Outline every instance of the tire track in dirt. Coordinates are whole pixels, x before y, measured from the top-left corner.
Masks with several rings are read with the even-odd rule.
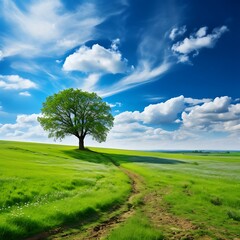
[[[135,207],[133,203],[134,200],[140,192],[140,188],[142,180],[139,175],[136,174],[130,171],[120,167],[119,168],[130,178],[132,187],[131,194],[128,199],[124,205],[127,206],[127,210],[126,210],[119,215],[114,216],[111,218],[94,227],[94,228],[89,230],[89,232],[86,237],[80,239],[86,240],[90,240],[97,239],[95,240],[101,239],[106,236],[107,236],[110,231],[115,228],[120,224],[124,222],[135,213]]]

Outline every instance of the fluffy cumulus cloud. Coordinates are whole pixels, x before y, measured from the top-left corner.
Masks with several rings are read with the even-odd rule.
[[[126,111],[119,114],[115,117],[115,124],[121,124],[125,123],[127,124],[137,122],[144,124],[148,126],[162,126],[172,124],[181,123],[180,128],[188,129],[190,132],[192,129],[201,130],[228,131],[231,129],[238,129],[238,121],[240,124],[240,103],[232,104],[231,98],[226,96],[222,97],[217,97],[213,100],[209,99],[200,99],[186,98],[183,96],[179,96],[157,104],[151,104],[145,108],[142,112],[137,111],[129,112],[131,111]],[[233,127],[234,123],[237,124]]]
[[[178,118],[179,113],[182,113],[186,106],[185,105],[185,101],[184,96],[180,96],[178,97],[172,98],[164,102],[156,104],[151,104],[143,109],[145,110],[141,112],[137,111],[131,112],[127,111],[122,113],[117,116],[115,121],[118,123],[125,122],[129,123],[131,122],[138,121],[142,122],[146,124],[152,124],[156,125],[157,124],[170,123],[174,123]]]
[[[170,99],[165,102],[156,104],[152,104],[146,107],[142,113],[142,119],[144,123],[153,124],[167,123],[171,123],[177,120],[178,116],[179,113],[182,112],[185,107],[184,98],[184,96],[178,96],[180,97],[172,98]]]
[[[210,48],[214,47],[217,41],[224,33],[228,31],[228,30],[227,26],[221,26],[223,27],[215,28],[213,29],[212,33],[207,34],[207,27],[203,27],[194,33],[191,34],[190,37],[187,37],[183,40],[176,43],[172,45],[172,51],[178,56],[179,62],[185,62],[189,61],[189,56],[192,52],[194,57],[195,56],[196,56],[202,48]]]
[[[111,49],[107,49],[95,43],[91,48],[86,46],[82,46],[74,53],[68,56],[65,61],[63,65],[63,71],[79,71],[87,73],[97,73],[104,74],[109,73],[113,74],[120,73],[124,73],[127,69],[127,60],[123,58],[117,47],[116,42],[113,42]]]
[[[188,128],[207,131],[211,131],[224,132],[233,133],[240,130],[240,104],[231,104],[231,98],[226,96],[222,97],[216,97],[213,101],[202,104],[204,105],[194,107],[188,112],[183,112],[182,115],[183,127]]]
[[[17,115],[16,122],[12,124],[4,124],[0,125],[0,137],[3,139],[16,140],[16,138],[19,140],[28,140],[26,141],[33,140],[37,140],[41,141],[47,138],[47,133],[42,129],[37,120],[37,117],[41,115],[37,114],[35,114],[27,115],[23,114],[21,115]]]
[[[167,148],[171,149],[178,148],[202,148],[234,149],[240,141],[238,136],[240,132],[240,104],[235,102],[229,97],[225,96],[212,99],[205,98],[201,99],[186,98],[182,95],[157,104],[152,104],[146,107],[142,112],[136,111],[129,111],[123,112],[115,116],[114,127],[110,133],[108,144],[115,143],[114,147],[117,147],[117,144],[125,144],[130,148],[146,148],[150,149],[157,148]],[[226,145],[227,138],[232,143],[234,138],[236,143],[234,146]],[[215,135],[217,133],[220,135]]]
[[[37,84],[32,81],[28,79],[23,78],[18,75],[0,75],[0,89],[11,90],[18,90],[31,89],[35,89],[38,87]]]

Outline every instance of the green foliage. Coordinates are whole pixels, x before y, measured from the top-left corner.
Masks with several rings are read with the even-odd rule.
[[[101,142],[105,141],[107,134],[113,125],[114,118],[111,114],[111,109],[96,93],[92,93],[84,92],[79,89],[74,89],[70,88],[62,91],[51,96],[47,97],[46,101],[43,103],[42,112],[42,116],[38,118],[38,120],[44,129],[49,132],[49,137],[53,137],[60,140],[69,135],[74,135],[82,141],[81,144],[83,145],[83,140],[86,135],[91,135],[96,141]],[[83,148],[84,146],[79,146]]]

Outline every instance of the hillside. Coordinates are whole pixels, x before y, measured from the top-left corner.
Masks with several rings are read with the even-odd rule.
[[[231,239],[239,238],[240,204],[240,157],[238,153],[159,153],[108,149],[92,148],[87,151],[78,151],[75,147],[58,145],[14,142],[0,141],[0,182],[1,186],[0,205],[0,239],[95,239],[101,238],[106,239]]]

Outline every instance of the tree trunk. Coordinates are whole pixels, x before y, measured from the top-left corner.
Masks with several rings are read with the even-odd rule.
[[[79,139],[79,150],[84,150],[85,149],[84,146],[84,139],[85,138],[81,137]]]

